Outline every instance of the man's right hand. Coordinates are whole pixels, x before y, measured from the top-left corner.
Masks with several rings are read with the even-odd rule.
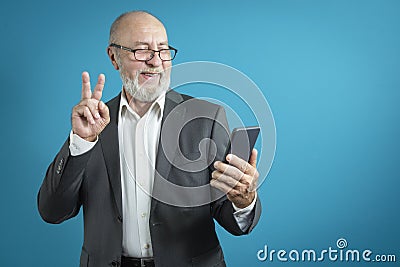
[[[105,78],[104,74],[100,74],[96,85],[92,93],[91,90],[89,72],[82,72],[82,97],[80,102],[72,109],[72,127],[73,133],[88,141],[95,141],[98,135],[100,134],[110,121],[109,110],[107,106],[101,100],[103,90],[105,82]]]

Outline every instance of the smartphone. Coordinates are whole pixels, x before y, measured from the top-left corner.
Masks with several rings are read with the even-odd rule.
[[[230,141],[227,146],[223,162],[227,163],[226,158],[227,154],[233,154],[244,160],[248,162],[250,158],[252,150],[253,149],[258,136],[260,131],[260,126],[253,126],[251,127],[245,127],[237,128],[233,129],[231,134]]]

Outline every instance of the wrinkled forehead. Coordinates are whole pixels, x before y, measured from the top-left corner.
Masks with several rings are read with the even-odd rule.
[[[143,43],[156,44],[167,43],[168,41],[166,30],[163,24],[157,19],[149,15],[134,15],[126,17],[120,24],[118,28],[118,39],[123,42],[131,44],[136,43]]]

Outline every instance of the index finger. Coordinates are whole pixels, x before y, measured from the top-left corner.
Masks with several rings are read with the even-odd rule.
[[[93,92],[92,97],[96,99],[96,100],[100,100],[102,96],[102,92],[104,87],[105,81],[105,76],[104,74],[100,74],[98,77],[98,80]]]
[[[249,174],[249,171],[253,169],[253,166],[249,163],[244,160],[233,154],[229,154],[227,157],[227,160],[229,164],[237,168],[243,172],[244,173]]]
[[[90,99],[92,95],[91,91],[90,82],[90,78],[89,73],[85,71],[85,72],[82,73],[82,100],[85,99]]]

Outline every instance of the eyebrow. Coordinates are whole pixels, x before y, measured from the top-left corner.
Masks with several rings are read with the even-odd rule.
[[[141,45],[147,45],[148,47],[149,43],[140,41],[139,41],[135,42],[134,41],[134,46]],[[168,45],[168,43],[164,41],[165,42],[161,42],[157,44],[158,46],[161,45]]]

